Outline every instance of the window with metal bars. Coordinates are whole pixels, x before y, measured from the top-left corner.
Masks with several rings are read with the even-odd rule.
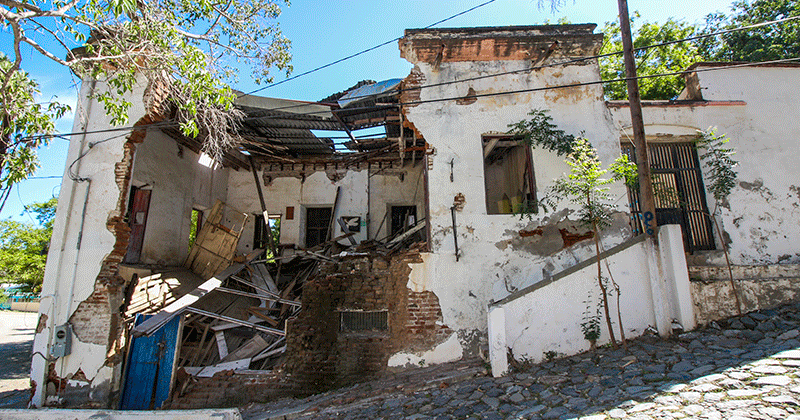
[[[698,250],[715,250],[712,226],[707,206],[701,168],[696,148],[693,143],[648,143],[648,154],[651,168],[657,221],[658,225],[669,224],[680,224],[683,232],[685,250],[692,252]],[[631,207],[632,227],[636,235],[642,232],[641,213],[639,206],[639,191],[629,189],[629,196]],[[635,162],[635,155],[633,145],[629,143],[622,143],[622,152]]]
[[[388,331],[388,311],[340,311],[340,331],[346,332]]]

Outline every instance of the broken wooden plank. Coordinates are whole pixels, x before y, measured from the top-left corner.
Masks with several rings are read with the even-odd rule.
[[[246,263],[242,263],[232,265],[217,275],[208,280],[191,292],[183,296],[166,307],[162,310],[133,329],[133,336],[149,335],[168,322],[175,316],[182,312],[188,307],[196,302],[203,296],[220,286],[225,279],[242,270]],[[248,261],[255,259],[259,254],[255,252],[248,255]]]
[[[264,310],[268,311],[273,309],[267,308],[251,307],[247,309],[248,313],[266,322],[272,326],[275,327],[279,325],[278,321],[267,314],[263,312]]]
[[[281,337],[281,338],[277,340],[266,348],[260,353],[252,358],[251,361],[257,361],[265,358],[270,356],[272,354],[268,354],[272,351],[277,347],[285,342],[285,337]]]
[[[217,331],[215,335],[219,355],[220,359],[224,359],[228,354],[228,348],[226,340],[224,335],[224,331]]]
[[[245,342],[245,343],[222,359],[221,362],[227,362],[244,359],[249,359],[263,351],[269,344],[261,335],[257,334],[254,336]]]
[[[210,377],[219,372],[233,370],[233,371],[247,369],[250,364],[250,359],[243,359],[221,363],[211,366],[186,367],[182,368],[190,375],[198,377]]]
[[[260,354],[257,357],[259,358],[254,357],[251,359],[251,363],[253,361],[257,361],[263,359],[285,352],[286,348],[286,346],[282,346],[282,347]]]
[[[404,240],[423,228],[424,228],[427,222],[423,220],[418,223],[412,228],[400,235],[396,237],[387,243],[386,246],[390,248]]]
[[[269,296],[260,295],[228,288],[218,288],[218,290],[234,294],[262,299],[267,299],[294,306],[301,306],[300,302],[285,299],[278,295],[260,287],[237,276],[231,276],[231,279],[236,280],[236,281],[263,292]]]
[[[216,314],[191,307],[187,307],[186,311],[192,312],[225,321],[231,323],[236,324],[275,335],[285,336],[285,331],[279,330],[274,328],[263,326],[246,321],[241,320],[223,315]]]
[[[348,227],[346,223],[343,219],[343,218],[339,217],[337,220],[343,232],[348,232]],[[353,245],[357,245],[356,241],[352,236],[348,236],[349,242]]]

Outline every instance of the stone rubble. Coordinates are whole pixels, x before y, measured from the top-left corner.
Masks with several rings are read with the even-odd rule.
[[[588,420],[617,419],[641,420],[648,419],[800,419],[800,311],[800,302],[771,310],[763,310],[717,322],[708,327],[685,333],[670,339],[647,336],[629,341],[626,349],[605,347],[594,351],[523,367],[503,378],[483,376],[446,380],[429,387],[394,387],[368,398],[342,398],[333,393],[323,398],[307,399],[301,408],[280,412],[270,411],[269,406],[253,406],[242,409],[244,417],[250,419],[388,419],[584,419]],[[358,395],[359,385],[346,390],[352,395]]]

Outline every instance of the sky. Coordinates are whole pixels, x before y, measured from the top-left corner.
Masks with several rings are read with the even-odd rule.
[[[404,29],[422,28],[481,4],[488,0],[443,1],[439,0],[292,0],[290,7],[284,7],[278,21],[284,34],[292,43],[293,74],[299,74],[358,52],[403,36]],[[412,66],[400,57],[397,42],[385,46],[305,76],[261,90],[255,95],[293,99],[315,101],[344,90],[365,79],[380,81],[392,78],[404,78]],[[557,21],[563,17],[573,23],[598,23],[598,33],[605,22],[617,20],[617,2],[613,0],[571,0],[554,13],[546,0],[540,8],[537,0],[496,0],[435,27],[450,27],[531,25]],[[33,177],[16,186],[0,215],[0,219],[10,219],[35,223],[34,215],[25,213],[24,205],[44,201],[58,194],[65,165],[69,141],[56,138],[39,150],[41,166]],[[643,22],[663,22],[671,17],[691,24],[702,23],[706,14],[718,11],[729,13],[731,0],[628,0],[630,14],[638,11]],[[78,85],[71,72],[27,49],[24,53],[23,67],[40,85],[42,102],[54,97],[75,109]],[[253,83],[246,68],[232,87],[243,92],[250,92],[265,86]],[[12,55],[10,37],[7,28],[0,30],[0,53]],[[57,128],[60,133],[72,132],[72,113],[58,120]],[[285,76],[277,73],[274,81],[279,82]]]

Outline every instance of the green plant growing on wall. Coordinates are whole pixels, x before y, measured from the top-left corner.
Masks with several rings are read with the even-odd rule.
[[[709,182],[706,186],[706,190],[712,193],[715,200],[714,210],[709,214],[719,238],[726,260],[731,287],[735,298],[739,315],[743,313],[740,297],[733,278],[731,263],[726,244],[716,217],[720,207],[727,199],[731,191],[736,184],[737,174],[734,169],[739,163],[732,158],[736,151],[727,145],[728,140],[725,134],[717,135],[715,126],[707,129],[698,131],[699,137],[695,142],[695,146],[698,150],[704,152],[699,156],[703,166],[707,169],[705,176]]]
[[[601,323],[601,310],[602,302],[600,301],[593,307],[592,293],[591,292],[584,303],[586,308],[583,314],[583,321],[580,325],[585,339],[590,342],[590,349],[593,350],[596,348],[596,340],[600,338],[601,334],[600,321]]]
[[[548,110],[534,109],[527,114],[532,118],[508,125],[510,129],[507,133],[520,138],[528,145],[534,147],[540,147],[547,150],[556,152],[560,156],[571,153],[575,137],[574,135],[566,134],[565,131],[558,129],[556,125],[552,123],[552,117],[547,114]]]
[[[527,114],[532,118],[508,125],[510,129],[507,133],[520,139],[528,146],[534,148],[538,147],[555,153],[559,156],[567,155],[572,152],[575,136],[559,129],[552,121],[552,117],[548,115],[548,110],[534,109]],[[519,211],[521,217],[526,216],[532,220],[532,214],[538,214],[540,207],[546,212],[551,210],[547,201],[541,202],[535,196],[533,200],[524,200],[521,204]]]
[[[633,182],[636,170],[634,163],[630,162],[627,156],[622,155],[607,169],[603,169],[595,151],[586,138],[576,138],[572,146],[572,151],[567,155],[566,162],[571,169],[568,175],[557,180],[547,193],[542,201],[543,208],[554,209],[559,202],[567,200],[578,206],[578,220],[592,231],[597,259],[597,283],[600,290],[603,310],[611,341],[616,347],[617,343],[611,319],[608,297],[611,292],[602,271],[600,256],[600,233],[611,224],[611,215],[616,207],[610,202],[612,198],[609,193],[609,185],[622,179],[627,183]],[[619,287],[613,282],[613,291],[619,296]],[[618,307],[619,329],[623,330]],[[612,177],[605,177],[610,170]]]

